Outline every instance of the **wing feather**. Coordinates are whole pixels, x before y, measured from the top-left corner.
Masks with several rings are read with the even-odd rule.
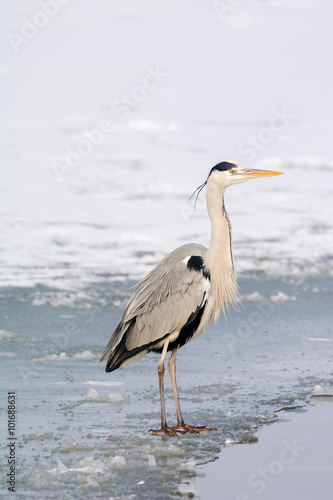
[[[149,304],[136,310],[136,321],[133,327],[126,337],[126,346],[127,350],[131,350],[142,345],[146,345],[163,338],[165,335],[181,329],[185,324],[190,316],[200,307],[204,300],[207,289],[207,279],[203,277],[202,273],[192,270],[188,270],[182,263],[181,277],[185,273],[189,274],[191,279],[185,284],[180,282],[180,272],[176,270],[173,274],[174,283],[169,292],[163,295],[153,294],[149,297]]]
[[[185,259],[193,254],[203,256],[207,250],[204,246],[195,244],[187,244],[177,249],[166,257],[138,286],[130,300],[125,310],[121,321],[111,338],[100,360],[106,359],[116,348],[124,338],[127,351],[156,342],[168,334],[181,329],[186,323],[191,314],[195,313],[204,301],[209,283],[202,273],[192,269],[187,268]]]

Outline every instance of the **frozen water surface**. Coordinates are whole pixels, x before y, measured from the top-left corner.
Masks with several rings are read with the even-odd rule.
[[[201,466],[216,459],[223,448],[235,444],[257,442],[257,430],[263,425],[278,421],[286,410],[306,409],[313,396],[331,396],[333,387],[332,372],[333,346],[331,329],[333,289],[331,281],[320,277],[303,280],[288,278],[269,280],[258,274],[239,279],[245,300],[226,320],[222,319],[197,340],[180,350],[178,357],[178,377],[181,402],[185,420],[190,424],[217,427],[217,432],[171,438],[152,437],[148,429],[158,428],[160,421],[158,386],[156,368],[159,356],[151,354],[122,371],[106,374],[98,356],[120,317],[121,309],[113,304],[101,305],[97,298],[80,307],[45,304],[36,306],[32,302],[37,289],[2,289],[1,315],[6,326],[1,336],[2,369],[6,374],[6,390],[16,391],[19,475],[17,498],[79,498],[83,496],[94,498],[174,498],[194,490],[190,480],[205,473]],[[129,296],[131,282],[93,284],[93,289],[103,296]],[[176,424],[173,397],[170,382],[166,376],[166,401],[168,422]],[[271,301],[279,293],[293,298],[289,300]],[[39,287],[38,293],[49,295],[56,291]],[[2,420],[2,434],[7,434]],[[3,478],[7,468],[2,467]],[[7,397],[2,389],[2,399]]]
[[[4,47],[0,73],[0,81],[6,100],[1,118],[0,313],[1,409],[9,391],[17,391],[17,499],[43,498],[158,499],[187,497],[195,492],[195,480],[228,447],[239,450],[244,443],[255,443],[260,429],[273,422],[282,422],[287,412],[305,411],[314,399],[332,397],[333,199],[331,20],[333,6],[330,0],[267,1],[249,0],[230,10],[222,20],[211,2],[117,2],[84,0],[65,4],[16,54],[9,43]],[[158,427],[160,418],[156,355],[151,354],[121,371],[106,375],[99,358],[136,283],[171,250],[188,241],[209,245],[210,227],[202,193],[195,212],[187,200],[214,164],[228,157],[254,168],[266,167],[284,172],[284,176],[253,181],[227,191],[226,204],[233,226],[234,253],[243,299],[239,307],[178,353],[177,373],[183,414],[189,424],[217,427],[217,432],[171,438],[152,437],[147,431]],[[74,147],[103,119],[112,119],[115,130],[60,182],[52,168],[52,161],[64,161],[69,147]],[[112,110],[112,103],[141,84],[148,70],[157,67],[169,75],[124,120]],[[7,42],[9,32],[20,33],[23,18],[32,19],[39,6],[33,1],[6,2],[1,34]],[[289,122],[267,141],[267,127],[276,113],[287,113]],[[166,376],[167,422],[175,424],[175,410],[170,382]],[[6,457],[7,419],[4,411],[0,416],[2,457]],[[253,156],[243,150],[250,136],[263,139]],[[6,488],[7,463],[1,461],[2,496],[12,498]]]

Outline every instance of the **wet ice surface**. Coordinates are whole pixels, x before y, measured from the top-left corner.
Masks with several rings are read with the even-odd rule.
[[[121,315],[121,307],[113,305],[115,300],[122,302],[130,295],[132,282],[100,283],[86,290],[85,301],[75,307],[51,303],[49,299],[60,291],[39,287],[33,289],[2,289],[1,314],[4,326],[0,333],[2,368],[7,375],[6,389],[17,392],[17,424],[19,473],[17,498],[110,498],[176,498],[189,492],[192,477],[203,474],[202,465],[216,459],[225,445],[255,442],[258,427],[279,420],[281,410],[306,408],[313,395],[332,394],[333,337],[331,331],[333,289],[330,280],[318,278],[299,280],[289,278],[270,280],[256,274],[239,280],[244,299],[237,312],[233,310],[226,322],[223,318],[198,339],[179,351],[177,369],[181,403],[185,421],[191,424],[217,427],[218,431],[197,436],[188,435],[177,438],[162,438],[149,435],[149,429],[158,428],[160,421],[158,387],[156,369],[158,355],[149,354],[138,363],[111,374],[106,374],[97,359]],[[175,411],[170,381],[166,376],[166,405],[169,424],[175,424]],[[2,419],[2,434],[6,434],[5,423]],[[33,303],[37,293],[40,305]]]

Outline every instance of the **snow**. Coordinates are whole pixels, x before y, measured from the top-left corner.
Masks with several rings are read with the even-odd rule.
[[[1,75],[7,100],[12,103],[0,121],[3,145],[1,162],[3,166],[1,232],[7,236],[0,241],[1,259],[0,283],[7,286],[55,285],[70,292],[51,296],[35,295],[35,305],[50,301],[56,307],[73,304],[77,300],[71,290],[82,293],[87,284],[100,280],[114,280],[126,275],[138,280],[168,252],[187,241],[209,244],[209,224],[204,202],[204,193],[196,214],[187,200],[214,164],[226,158],[233,158],[247,166],[275,168],[284,172],[285,176],[248,183],[226,193],[226,204],[233,224],[236,264],[239,275],[254,269],[270,275],[312,276],[327,272],[327,259],[332,253],[332,188],[333,182],[331,72],[329,44],[331,2],[323,1],[319,10],[314,1],[243,2],[222,19],[211,1],[189,8],[186,2],[172,2],[156,11],[145,1],[128,3],[123,11],[103,1],[98,11],[84,0],[79,11],[74,2],[62,7],[60,14],[15,54],[9,42],[4,52]],[[95,130],[102,119],[114,121],[114,129],[59,182],[52,168],[52,161],[64,161],[68,148],[75,148],[90,130]],[[36,7],[21,1],[6,5],[7,32],[20,29],[22,8],[32,18]],[[157,86],[139,102],[137,90],[147,75],[147,69],[163,73]],[[115,109],[114,101],[127,94],[136,101],[123,118]],[[266,133],[276,115],[282,116],[280,131]],[[122,36],[129,28],[136,47],[129,46]],[[184,44],[184,23],[191,49]],[[309,38],[315,22],[317,36]],[[257,138],[258,144],[250,147],[251,137]],[[171,43],[168,51],[165,46],[166,38]],[[105,51],[105,39],[110,50]]]

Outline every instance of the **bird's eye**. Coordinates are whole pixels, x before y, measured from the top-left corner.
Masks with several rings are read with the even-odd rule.
[[[236,170],[233,168],[229,170],[230,174],[235,174]]]

